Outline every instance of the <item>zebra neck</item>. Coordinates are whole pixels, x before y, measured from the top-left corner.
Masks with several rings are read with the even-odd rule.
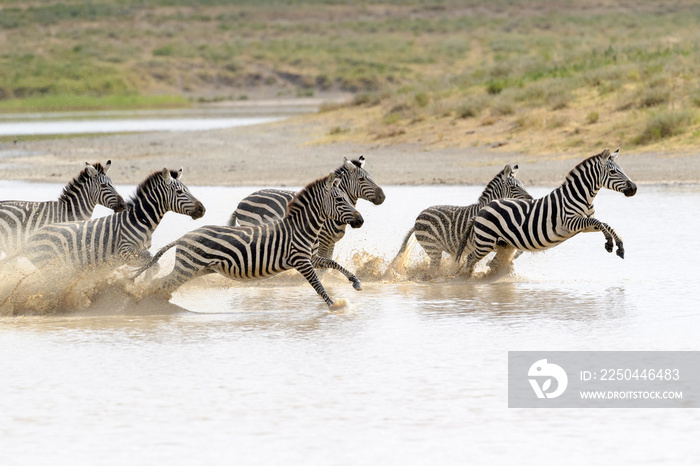
[[[570,172],[562,185],[559,189],[565,193],[566,197],[574,201],[579,205],[584,205],[588,208],[592,208],[594,199],[602,186],[601,176],[595,166],[589,167],[584,167],[580,166]]]
[[[166,211],[160,204],[157,199],[146,196],[142,196],[133,199],[131,207],[129,210],[129,217],[132,224],[138,224],[149,230],[154,230],[165,215]]]
[[[65,221],[88,220],[91,216],[96,205],[95,201],[90,194],[87,186],[83,184],[70,183],[64,189],[58,200],[59,212],[61,219]]]
[[[293,207],[291,207],[288,213],[284,218],[284,221],[293,226],[295,230],[298,230],[309,236],[316,238],[320,231],[326,218],[321,212],[321,200],[322,192],[319,190],[312,190],[307,188],[307,192],[302,195],[302,197],[298,197]]]
[[[350,178],[350,174],[348,170],[344,165],[339,168],[334,172],[336,176],[341,178],[340,188],[345,192],[350,202],[354,206],[356,206],[358,198],[351,194],[347,186]]]

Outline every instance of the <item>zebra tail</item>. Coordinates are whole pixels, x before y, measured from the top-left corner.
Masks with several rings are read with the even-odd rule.
[[[469,240],[469,238],[473,233],[473,229],[475,221],[476,216],[472,216],[467,223],[465,231],[460,242],[460,244],[456,252],[456,256],[455,261],[459,263]]]
[[[178,244],[179,240],[175,240],[162,248],[154,255],[148,264],[139,268],[133,276],[132,279],[135,279],[148,269],[157,263],[164,253],[170,249]]]
[[[235,210],[231,215],[229,220],[227,224],[227,226],[231,226],[234,227],[238,225],[236,225],[237,219],[237,214]]]
[[[415,227],[413,227],[406,235],[397,254],[393,260],[394,261],[405,252],[406,249],[411,236],[415,231]]]

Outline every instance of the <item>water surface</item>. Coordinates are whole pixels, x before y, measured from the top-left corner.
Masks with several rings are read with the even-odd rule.
[[[605,191],[596,199],[596,216],[614,227],[625,241],[626,259],[605,252],[603,234],[582,234],[545,253],[525,254],[515,262],[513,273],[497,278],[467,279],[445,275],[430,281],[420,280],[427,261],[416,246],[405,263],[405,274],[385,274],[386,269],[420,209],[435,204],[469,204],[482,192],[480,187],[386,187],[387,201],[379,207],[360,200],[365,226],[349,232],[336,249],[338,260],[364,276],[362,293],[333,271],[321,278],[331,297],[348,299],[347,308],[330,314],[312,288],[294,273],[248,285],[212,278],[196,281],[177,292],[169,304],[150,300],[135,305],[118,292],[98,296],[92,306],[64,316],[3,317],[0,322],[0,446],[4,464],[200,464],[489,464],[694,463],[700,452],[695,436],[700,416],[697,410],[629,409],[605,410],[519,410],[507,408],[507,350],[698,350],[697,280],[700,270],[695,244],[700,221],[694,213],[700,200],[700,186],[641,186],[635,198]],[[153,251],[199,225],[225,222],[238,201],[256,188],[214,188],[190,187],[207,207],[207,215],[198,222],[170,213],[156,232]],[[3,198],[54,198],[62,186],[0,182]],[[549,187],[529,189],[536,197],[549,192]],[[133,191],[130,186],[118,188],[125,195]],[[164,270],[173,258],[163,257]]]

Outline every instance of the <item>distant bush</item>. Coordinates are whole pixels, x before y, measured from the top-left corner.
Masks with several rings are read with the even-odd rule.
[[[593,124],[599,121],[599,116],[598,112],[593,111],[589,113],[588,113],[586,117],[586,122],[589,124]]]
[[[643,132],[634,140],[638,144],[646,144],[683,133],[687,127],[692,123],[695,117],[694,112],[687,110],[662,110],[651,115],[647,122]]]
[[[669,99],[670,95],[670,90],[660,87],[648,87],[640,92],[639,108],[647,108],[656,106],[667,103]]]
[[[154,49],[151,53],[155,56],[169,56],[173,55],[174,51],[174,46],[172,45],[167,45]]]

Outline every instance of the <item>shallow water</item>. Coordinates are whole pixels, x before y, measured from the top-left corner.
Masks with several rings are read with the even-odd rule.
[[[470,204],[480,195],[480,187],[386,187],[387,201],[379,207],[360,200],[365,226],[349,231],[336,250],[339,261],[361,274],[365,291],[357,292],[333,271],[320,278],[332,297],[348,299],[348,307],[330,314],[312,288],[293,272],[262,282],[243,284],[209,277],[188,284],[167,303],[148,297],[137,304],[123,289],[106,288],[92,296],[92,305],[63,316],[0,317],[0,446],[4,464],[126,464],[246,463],[251,464],[459,464],[620,463],[693,463],[700,453],[695,434],[700,414],[692,409],[529,410],[507,408],[507,350],[698,350],[697,280],[700,270],[695,242],[700,221],[694,213],[700,199],[699,186],[641,186],[635,198],[603,191],[596,200],[596,217],[612,225],[625,240],[626,259],[605,252],[603,234],[582,234],[545,253],[525,254],[515,261],[512,274],[470,280],[445,274],[431,281],[420,281],[427,263],[417,245],[404,263],[406,275],[384,272],[420,209],[438,203]],[[257,188],[216,188],[190,187],[209,209],[199,222],[169,213],[154,236],[154,250],[201,224],[224,223],[239,200]],[[61,186],[0,182],[2,198],[50,199],[59,194]],[[537,197],[551,188],[531,188]],[[163,257],[163,270],[173,258]],[[124,195],[134,187],[118,187]]]
[[[287,116],[312,111],[314,107],[303,106],[289,107],[280,106],[272,108],[261,107],[199,108],[168,110],[93,111],[77,112],[63,112],[16,114],[0,114],[0,136],[44,135],[55,134],[82,134],[161,131],[182,131],[209,130],[251,125],[279,120]]]

